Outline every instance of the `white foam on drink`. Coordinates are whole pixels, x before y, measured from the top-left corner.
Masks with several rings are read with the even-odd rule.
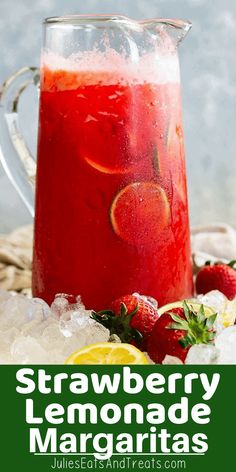
[[[73,73],[73,82],[66,84],[66,88],[74,88],[79,85],[95,85],[99,84],[106,85],[111,85],[119,83],[126,85],[149,83],[156,84],[177,83],[180,81],[178,57],[176,51],[168,52],[162,52],[148,53],[141,56],[134,55],[128,58],[108,47],[104,53],[96,50],[83,53],[73,54],[66,58],[50,51],[44,51],[42,55],[42,67],[48,69],[53,72],[69,72]],[[61,76],[59,83],[57,88],[61,88],[63,79]]]

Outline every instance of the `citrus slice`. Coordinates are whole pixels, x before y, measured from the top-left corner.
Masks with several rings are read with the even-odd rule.
[[[117,364],[115,365],[124,364],[148,364],[148,361],[145,355],[138,349],[130,344],[122,343],[108,343],[101,343],[91,344],[86,347],[75,352],[66,360],[65,364],[87,365],[102,364]]]
[[[163,188],[158,184],[150,182],[135,182],[125,187],[118,193],[113,201],[111,208],[111,220],[112,226],[116,234],[126,241],[134,245],[151,245],[155,243],[160,234],[168,224],[170,216],[170,208],[167,196]]]
[[[129,164],[127,166],[128,159],[126,159],[126,164],[122,165],[122,162],[118,162],[117,166],[116,164],[115,166],[114,161],[118,161],[118,156],[117,159],[113,156],[113,161],[112,161],[109,166],[109,163],[105,165],[96,161],[97,157],[95,151],[93,154],[94,157],[92,158],[86,156],[84,159],[89,165],[98,171],[107,174],[125,174],[132,171],[135,167],[135,165]],[[107,155],[107,152],[103,154]]]
[[[175,187],[180,199],[184,202],[186,202],[187,196],[185,170],[184,144],[183,137],[182,120],[181,118],[180,113],[173,116],[172,120],[169,125],[167,141],[167,160],[169,163],[169,168],[171,171],[174,187]]]
[[[158,308],[158,312],[160,316],[166,312],[170,312],[172,310],[176,308],[183,308],[183,301],[178,301],[162,306],[159,310]],[[198,313],[200,309],[201,305],[201,303],[197,302],[194,300],[185,300],[185,301],[190,308],[195,312]],[[204,309],[206,317],[209,317],[215,313],[215,311],[210,307],[204,305]]]

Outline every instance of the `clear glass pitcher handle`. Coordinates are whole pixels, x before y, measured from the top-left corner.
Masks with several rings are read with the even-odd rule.
[[[19,194],[32,216],[34,216],[34,192],[36,169],[36,161],[28,147],[23,137],[20,129],[18,108],[20,97],[27,87],[31,84],[38,86],[39,82],[39,69],[35,67],[25,67],[17,71],[17,72],[4,82],[0,90],[0,160],[9,178]]]

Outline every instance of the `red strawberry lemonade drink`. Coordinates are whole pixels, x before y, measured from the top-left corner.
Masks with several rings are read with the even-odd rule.
[[[192,292],[189,229],[178,63],[174,54],[166,53],[154,59],[151,54],[143,57],[138,66],[129,63],[110,50],[105,54],[93,52],[89,55],[64,59],[48,53],[44,53],[42,69],[36,198],[35,237],[33,272],[33,294],[51,302],[57,292],[80,294],[87,308],[101,309],[108,307],[113,299],[129,293],[138,292],[155,297],[160,305],[191,296]]]

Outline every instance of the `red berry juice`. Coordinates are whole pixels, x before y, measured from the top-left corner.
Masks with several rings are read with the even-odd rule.
[[[159,305],[192,296],[192,277],[187,196],[179,81],[160,81],[136,79],[130,80],[108,71],[92,71],[57,68],[51,69],[49,65],[43,65],[41,87],[37,180],[33,276],[33,294],[51,303],[56,293],[80,294],[87,308],[102,309],[109,307],[112,300],[123,295],[135,292],[152,296],[158,300]]]

